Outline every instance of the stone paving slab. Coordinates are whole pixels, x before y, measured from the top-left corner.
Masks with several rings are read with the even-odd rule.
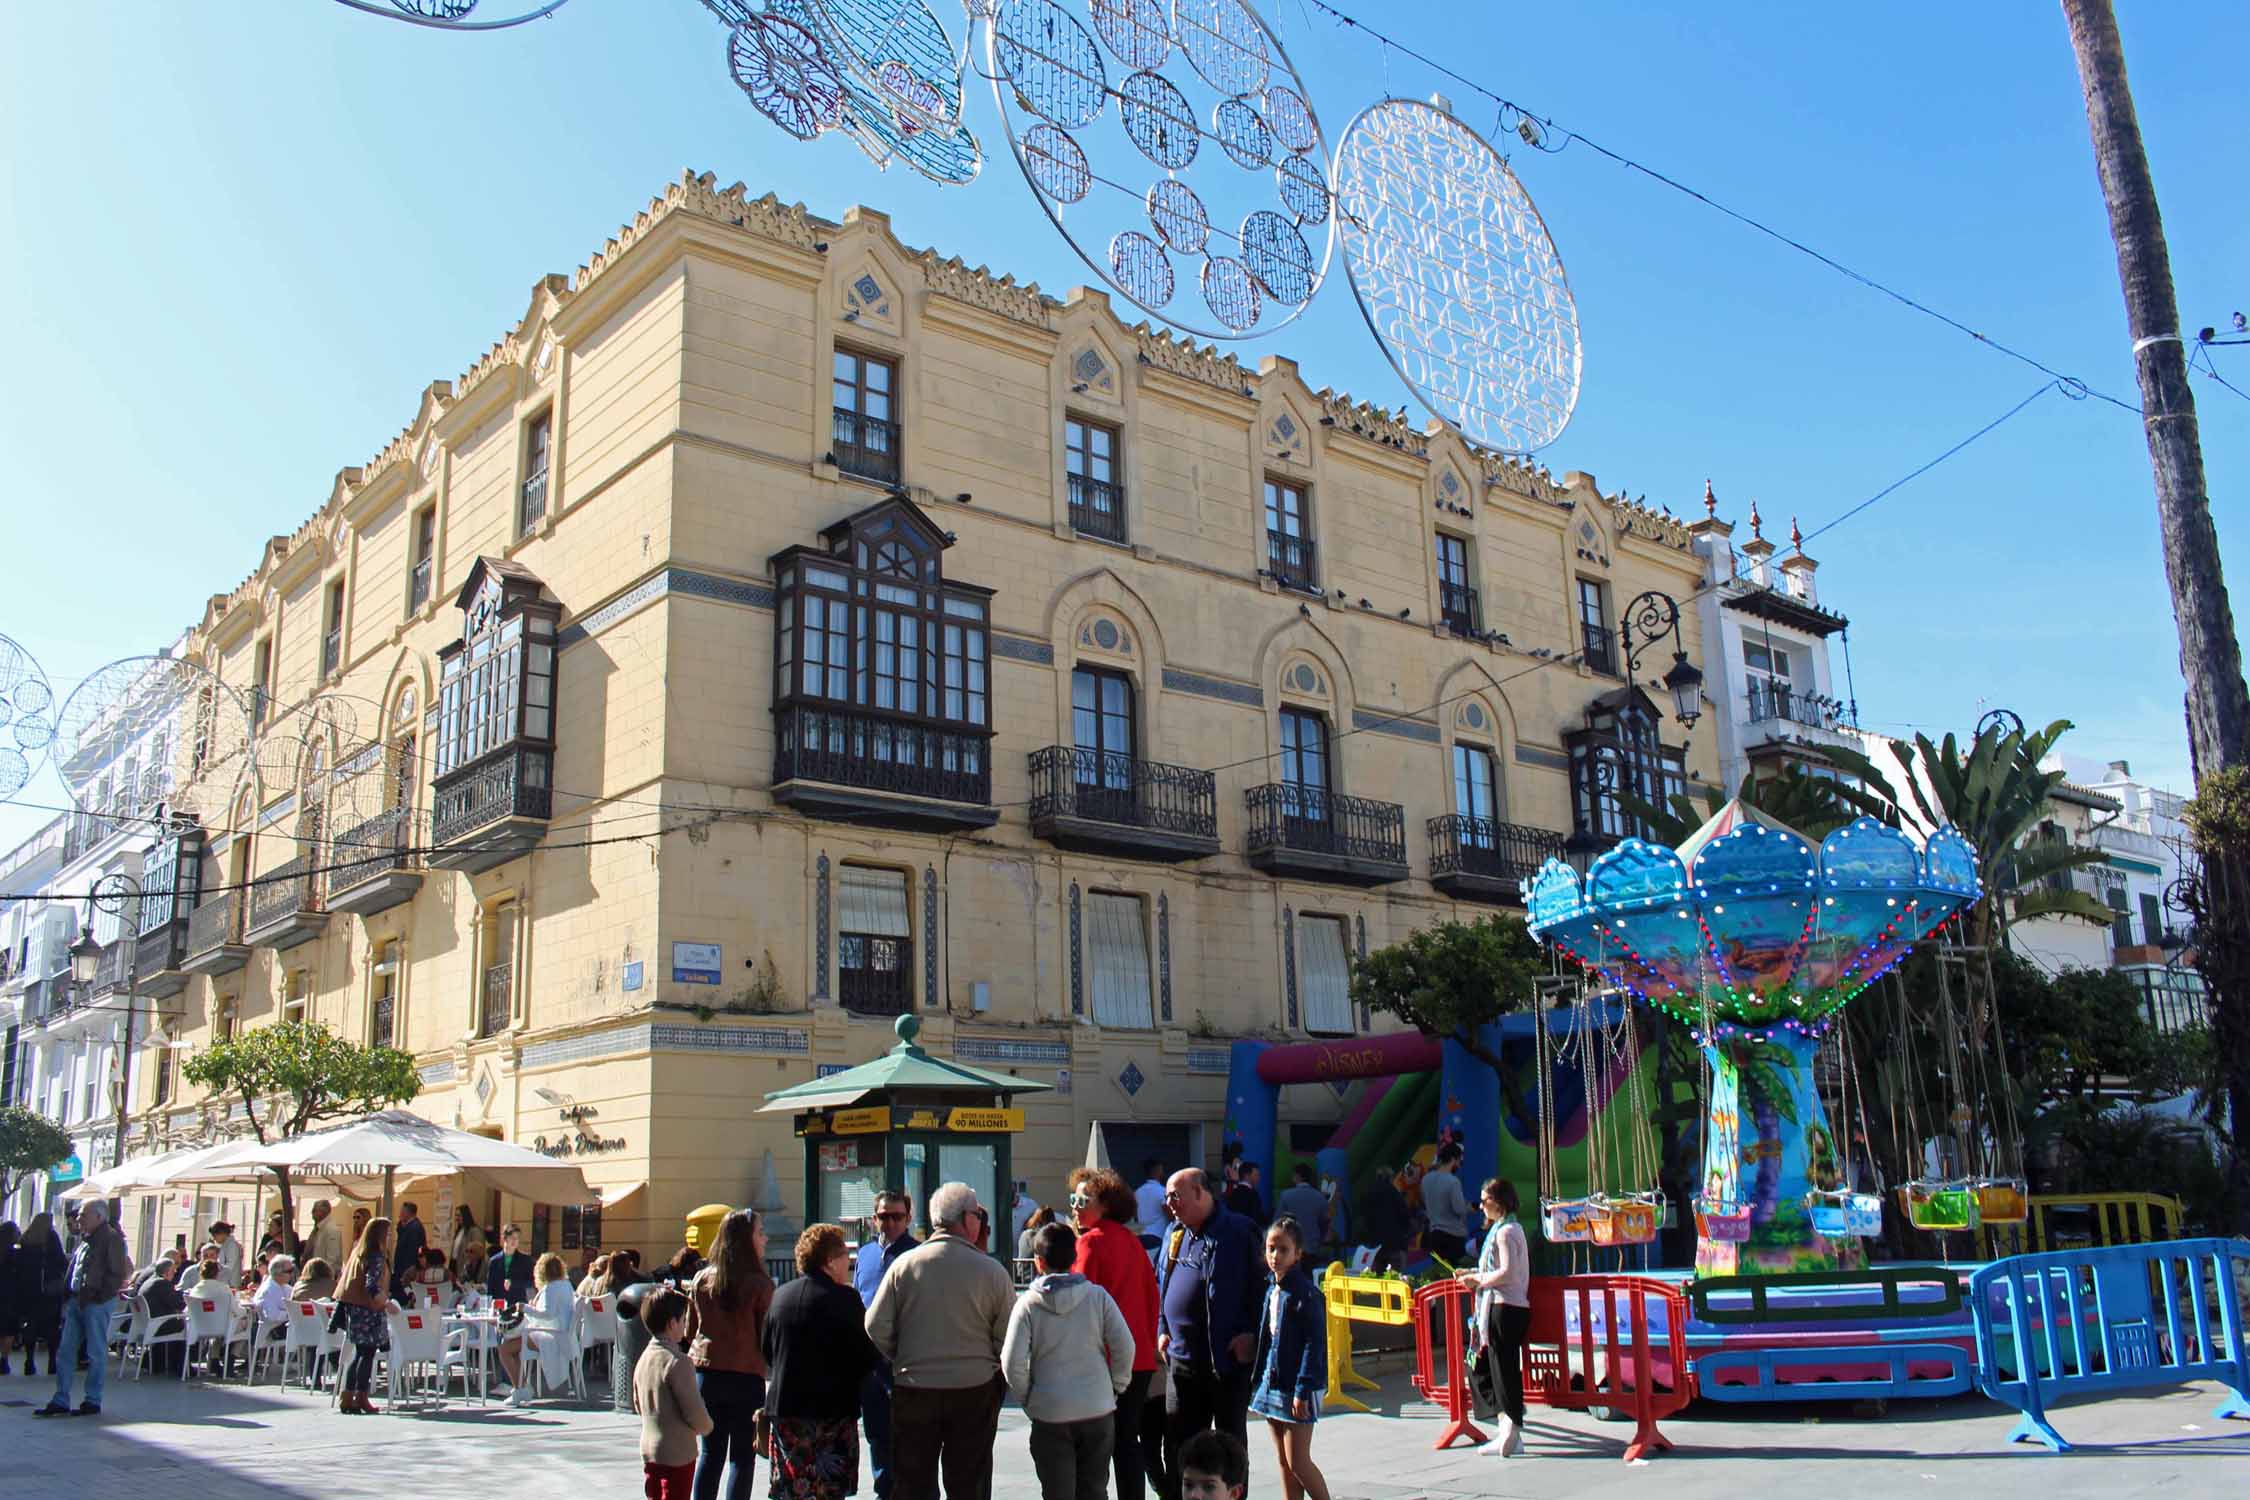
[[[1778,1407],[1701,1406],[1664,1424],[1674,1451],[1631,1466],[1619,1460],[1629,1425],[1534,1409],[1526,1460],[1488,1461],[1464,1447],[1435,1452],[1436,1413],[1394,1375],[1374,1397],[1377,1414],[1344,1413],[1323,1420],[1314,1450],[1337,1500],[1449,1500],[1469,1496],[1519,1500],[1604,1500],[1611,1496],[1743,1500],[1785,1485],[1798,1496],[1931,1496],[1935,1500],[2055,1500],[2064,1496],[2250,1497],[2250,1424],[2212,1418],[2221,1391],[2207,1384],[2060,1410],[2056,1425],[2080,1448],[2069,1456],[2003,1444],[2014,1415],[1977,1397],[1894,1405],[1886,1416],[1855,1416],[1842,1403]],[[151,1379],[111,1381],[101,1419],[32,1419],[30,1406],[0,1406],[0,1471],[33,1495],[56,1483],[83,1500],[150,1500],[153,1493],[212,1493],[272,1500],[399,1500],[416,1495],[633,1496],[640,1490],[636,1419],[605,1410],[548,1403],[525,1410],[455,1400],[435,1410],[346,1419],[306,1391]],[[1003,1416],[994,1500],[1033,1500],[1039,1493],[1027,1454],[1028,1421],[1013,1408]],[[1251,1493],[1280,1500],[1272,1447],[1253,1429]],[[48,1384],[17,1379],[0,1382],[0,1401],[46,1397]]]

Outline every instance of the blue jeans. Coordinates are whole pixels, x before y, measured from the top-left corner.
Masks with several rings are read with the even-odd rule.
[[[95,1304],[82,1304],[73,1296],[66,1296],[62,1309],[60,1348],[55,1359],[56,1387],[52,1402],[65,1406],[70,1405],[72,1384],[82,1352],[89,1365],[85,1399],[96,1406],[101,1404],[105,1388],[109,1329],[118,1305],[117,1297]]]
[[[865,1428],[872,1472],[872,1492],[880,1500],[888,1500],[892,1492],[891,1435],[892,1375],[887,1365],[881,1365],[866,1377],[861,1390],[861,1413]]]

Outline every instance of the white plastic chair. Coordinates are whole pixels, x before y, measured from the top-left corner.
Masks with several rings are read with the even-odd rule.
[[[596,1294],[578,1298],[576,1302],[575,1334],[579,1346],[581,1363],[597,1348],[604,1350],[605,1361],[613,1359],[619,1328],[614,1296],[608,1294]]]
[[[475,1392],[481,1402],[490,1402],[490,1374],[499,1344],[499,1329],[496,1323],[481,1320],[463,1324],[446,1332],[440,1372],[449,1389],[452,1376],[459,1373],[465,1398],[470,1393],[473,1379]]]
[[[290,1323],[294,1315],[294,1304],[288,1304],[281,1318],[268,1318],[260,1314],[255,1315],[250,1349],[247,1382],[255,1385],[262,1367],[279,1363],[283,1372],[278,1378],[285,1384],[287,1344]]]
[[[388,1317],[391,1348],[388,1355],[389,1393],[394,1403],[417,1391],[421,1400],[443,1400],[445,1387],[444,1366],[446,1349],[441,1315],[433,1311],[421,1309],[393,1310]]]
[[[170,1344],[186,1345],[187,1335],[184,1318],[176,1314],[157,1318],[150,1312],[143,1294],[129,1296],[129,1317],[122,1341],[117,1345],[119,1360],[118,1374],[121,1378],[129,1361],[136,1380],[144,1374],[151,1348]]]
[[[575,1328],[575,1306],[559,1327],[542,1318],[535,1308],[527,1310],[519,1329],[523,1341],[520,1367],[526,1379],[518,1387],[525,1400],[536,1399],[549,1382],[550,1366],[560,1370],[574,1397],[582,1402],[586,1398],[580,1351]]]
[[[238,1344],[248,1346],[250,1327],[231,1298],[189,1296],[186,1300],[186,1355],[182,1364],[182,1381],[186,1380],[197,1351],[208,1342],[219,1345],[219,1378],[223,1380],[231,1357],[231,1349]]]
[[[341,1336],[331,1336],[327,1329],[328,1315],[316,1301],[292,1299],[288,1304],[283,1337],[279,1351],[281,1363],[278,1379],[283,1384],[287,1383],[294,1367],[302,1363],[305,1369],[305,1383],[308,1389],[318,1389],[321,1369],[328,1352],[341,1350]]]

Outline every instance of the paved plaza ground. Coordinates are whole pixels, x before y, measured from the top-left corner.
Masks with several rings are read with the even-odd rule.
[[[2196,1386],[2062,1410],[2056,1423],[2080,1448],[2067,1456],[2003,1444],[2013,1414],[1975,1397],[1894,1406],[1885,1417],[1853,1417],[1843,1406],[1729,1407],[1706,1404],[1665,1424],[1674,1452],[1630,1467],[1619,1460],[1628,1426],[1533,1409],[1528,1460],[1485,1461],[1466,1448],[1434,1452],[1438,1418],[1394,1369],[1374,1399],[1378,1415],[1340,1414],[1322,1422],[1315,1450],[1338,1500],[1407,1500],[1407,1496],[1586,1497],[1662,1494],[1668,1500],[1744,1500],[1787,1485],[1792,1495],[2002,1500],[2080,1496],[2250,1496],[2250,1424],[2214,1421],[2218,1387]],[[68,1493],[86,1500],[139,1500],[183,1494],[325,1500],[466,1495],[580,1500],[640,1494],[636,1419],[607,1410],[552,1404],[521,1410],[458,1401],[424,1414],[344,1419],[302,1389],[214,1387],[162,1379],[112,1381],[102,1419],[32,1419],[51,1384],[17,1376],[0,1380],[0,1470],[26,1494]],[[1011,1408],[1002,1419],[995,1500],[1032,1500],[1039,1494],[1027,1453],[1027,1419]],[[1251,1494],[1280,1500],[1270,1445],[1254,1430]]]

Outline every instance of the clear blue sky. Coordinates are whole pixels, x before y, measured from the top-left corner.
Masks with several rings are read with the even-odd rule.
[[[0,553],[9,563],[0,626],[39,656],[61,692],[105,660],[161,647],[321,502],[337,469],[365,461],[411,420],[423,384],[459,373],[519,316],[540,273],[571,270],[683,166],[710,170],[834,216],[856,201],[890,210],[901,235],[1062,291],[1090,277],[1040,214],[999,138],[989,94],[970,94],[989,165],[973,186],[938,190],[902,167],[880,173],[841,137],[801,146],[754,113],[727,78],[724,31],[695,0],[573,0],[554,19],[489,37],[449,36],[366,17],[324,0],[138,3],[11,7],[0,78],[7,235],[0,243]],[[1568,125],[1780,226],[2095,385],[2130,395],[2134,385],[2114,263],[2066,32],[2056,4],[1577,3],[1551,6],[1339,0],[1350,11]],[[1821,524],[2009,408],[2042,378],[1594,154],[1513,153],[1569,267],[1582,318],[1587,374],[1575,422],[1543,458],[1688,513],[1708,476],[1737,520],[1757,497],[1772,532]],[[1850,615],[1859,704],[1876,727],[1967,727],[1991,703],[2079,723],[2068,749],[2185,787],[2180,681],[2142,434],[2132,414],[2050,395],[1988,439],[1815,544],[1825,599]],[[2243,178],[2242,60],[2250,55],[2250,7],[2193,0],[2121,0],[2121,24],[2188,330],[2250,305],[2250,196]],[[1288,0],[1265,0],[1332,136],[1379,93],[1426,95],[1441,81]],[[1273,341],[1313,378],[1391,406],[1404,396],[1361,323],[1339,273],[1308,315]],[[2236,496],[2250,476],[2250,403],[2197,377],[2206,461],[2238,611],[2250,611],[2250,564]],[[2250,348],[2221,351],[2223,374],[2250,390]],[[13,841],[45,815],[0,809],[0,841]],[[24,800],[62,800],[45,774]],[[1465,119],[1487,111],[1448,85]]]

